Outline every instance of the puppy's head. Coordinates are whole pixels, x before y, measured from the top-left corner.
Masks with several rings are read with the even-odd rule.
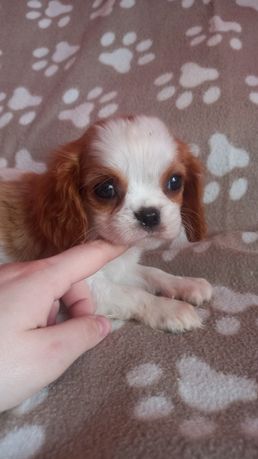
[[[56,241],[61,240],[66,233],[66,243],[62,247],[94,238],[99,237],[117,244],[138,245],[148,248],[157,247],[162,241],[174,239],[178,235],[183,223],[189,241],[198,241],[205,236],[205,223],[202,205],[201,166],[199,160],[192,156],[186,145],[174,138],[163,123],[158,118],[143,116],[110,119],[96,123],[77,141],[68,145],[58,155],[48,173],[59,192],[52,196],[52,207],[55,214],[56,225],[58,225],[57,213],[63,209],[61,232],[56,234]],[[50,214],[51,203],[48,207],[48,217]]]

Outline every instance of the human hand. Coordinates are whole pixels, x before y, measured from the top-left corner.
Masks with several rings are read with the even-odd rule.
[[[112,259],[120,255],[126,249],[122,247],[115,247],[101,241],[97,241],[92,243],[72,248],[63,253],[56,256],[41,260],[21,263],[14,263],[0,266],[0,412],[12,408],[41,389],[57,378],[84,352],[98,344],[110,332],[110,322],[104,317],[93,315],[95,310],[87,285],[83,279],[91,275]],[[54,325],[57,309],[57,304],[60,298],[64,298],[71,317],[68,321]]]

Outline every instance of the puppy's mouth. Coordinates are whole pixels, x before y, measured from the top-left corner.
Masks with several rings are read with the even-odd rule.
[[[156,228],[145,228],[138,226],[134,226],[124,231],[120,229],[113,227],[113,230],[109,229],[109,231],[104,230],[104,232],[102,227],[97,233],[97,238],[99,238],[115,245],[126,245],[130,247],[136,246],[137,247],[144,247],[146,248],[154,246],[160,245],[164,243],[170,242],[177,237],[181,229],[181,225],[176,225],[172,229],[163,224],[161,224]]]
[[[142,234],[132,235],[128,238],[115,238],[109,241],[115,244],[124,244],[130,247],[138,247],[146,249],[156,248],[163,244],[169,243],[178,236],[175,234],[169,234],[168,236],[168,232],[164,229],[163,231],[159,230],[151,231],[146,231]]]

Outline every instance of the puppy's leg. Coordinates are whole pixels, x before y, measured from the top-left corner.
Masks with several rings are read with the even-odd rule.
[[[201,326],[201,321],[193,306],[185,302],[170,299],[163,297],[157,297],[141,289],[129,286],[114,284],[110,282],[100,285],[93,289],[93,294],[97,307],[97,313],[102,314],[108,317],[123,320],[135,319],[143,322],[153,328],[175,332],[193,329]]]
[[[174,276],[156,268],[139,265],[138,270],[139,275],[142,276],[144,280],[152,292],[154,290],[167,297],[179,299],[190,303],[199,306],[204,302],[210,300],[212,295],[212,287],[205,279],[199,278],[184,277]]]

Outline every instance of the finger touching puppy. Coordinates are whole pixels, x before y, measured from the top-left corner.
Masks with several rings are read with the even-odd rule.
[[[205,238],[206,228],[202,198],[203,169],[200,161],[191,154],[187,145],[175,138],[159,118],[140,115],[108,119],[95,123],[77,140],[58,149],[51,154],[47,171],[41,174],[27,173],[14,180],[0,181],[0,241],[3,253],[2,262],[10,260],[28,260],[53,255],[75,245],[102,238],[114,244],[129,246],[128,251],[107,265],[88,280],[99,313],[119,319],[135,319],[140,320],[155,328],[160,328],[172,331],[200,327],[200,319],[190,303],[201,303],[210,299],[211,293],[210,285],[199,280],[177,278],[154,268],[152,274],[146,272],[140,263],[142,251],[159,248],[165,242],[170,242],[177,237],[183,225],[189,241],[197,241]],[[154,294],[160,290],[164,296],[158,297]]]

